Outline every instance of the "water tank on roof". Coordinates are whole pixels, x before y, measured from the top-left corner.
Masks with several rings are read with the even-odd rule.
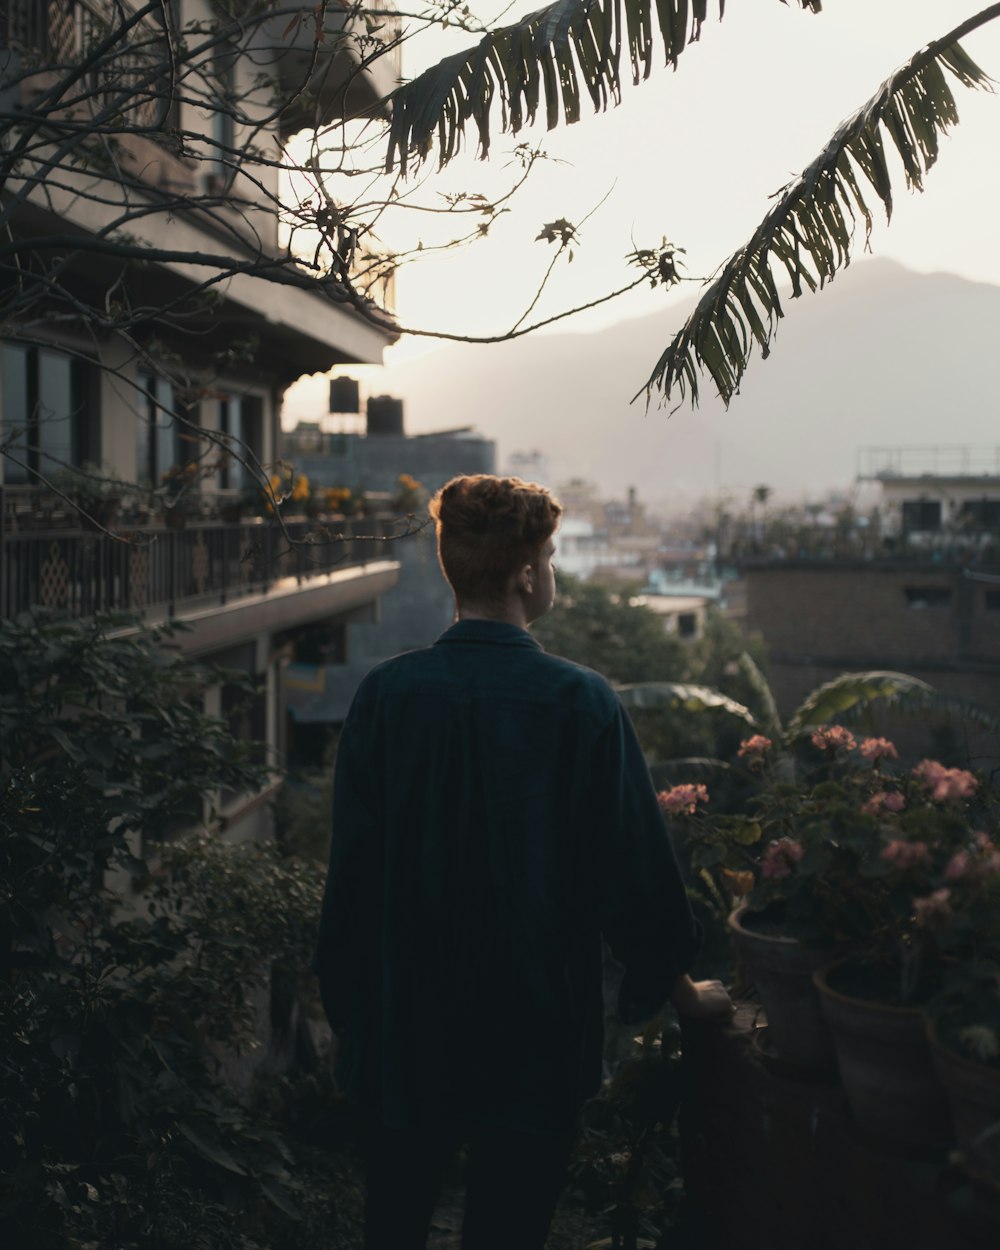
[[[358,413],[360,409],[359,396],[359,382],[351,377],[336,377],[330,380],[329,397],[329,413]]]
[[[386,395],[368,398],[367,407],[367,433],[369,437],[391,435],[402,436],[404,432],[403,409],[403,400]]]

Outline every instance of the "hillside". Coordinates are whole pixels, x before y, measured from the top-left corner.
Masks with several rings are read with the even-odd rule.
[[[821,295],[788,302],[771,359],[753,363],[729,412],[706,392],[701,409],[674,412],[630,403],[689,304],[672,306],[670,312],[623,321],[599,332],[538,335],[493,347],[447,345],[388,370],[378,384],[406,399],[407,430],[414,433],[468,422],[499,442],[500,463],[510,451],[537,447],[549,456],[554,481],[573,474],[596,480],[612,493],[634,484],[648,500],[693,498],[722,486],[738,495],[763,482],[788,495],[851,484],[859,446],[1000,442],[994,361],[998,351],[1000,288],[944,274],[921,275],[886,260],[858,261]]]

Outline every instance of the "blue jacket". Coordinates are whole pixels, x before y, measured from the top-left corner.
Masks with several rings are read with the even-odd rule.
[[[498,621],[461,621],[431,647],[401,655],[373,669],[359,688],[340,739],[335,775],[332,846],[316,962],[327,1016],[340,1041],[337,1078],[349,1096],[377,1111],[389,1126],[407,1127],[447,1117],[529,1129],[565,1129],[600,1085],[603,1024],[601,934],[625,969],[618,1007],[626,1023],[653,1016],[696,955],[699,936],[642,753],[627,715],[608,683],[595,672],[545,653],[528,632]]]

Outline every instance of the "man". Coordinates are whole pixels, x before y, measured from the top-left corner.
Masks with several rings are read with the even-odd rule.
[[[651,1018],[669,997],[680,1011],[727,1020],[733,1008],[719,982],[693,983],[688,975],[699,937],[640,748],[620,702],[599,674],[546,654],[526,630],[554,601],[554,536],[562,509],[546,489],[517,479],[478,475],[452,479],[432,500],[441,566],[456,598],[457,621],[432,647],[398,656],[373,670],[359,688],[340,739],[335,779],[332,847],[317,958],[325,1009],[339,1041],[337,1079],[370,1117],[366,1250],[417,1250],[425,1245],[444,1162],[458,1140],[469,1144],[462,1250],[541,1250],[558,1197],[580,1108],[600,1087],[602,1045],[602,934],[624,969],[618,1009],[628,1024]]]

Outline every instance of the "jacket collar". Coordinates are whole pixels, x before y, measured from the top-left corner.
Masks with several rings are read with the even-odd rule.
[[[541,650],[541,645],[530,633],[519,627],[502,621],[478,620],[459,620],[439,637],[435,645],[457,643],[486,643],[502,645],[525,646]]]

